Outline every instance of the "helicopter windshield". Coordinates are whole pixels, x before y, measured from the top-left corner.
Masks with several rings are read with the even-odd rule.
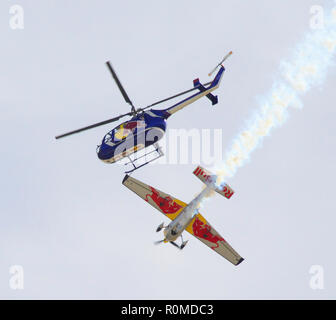
[[[110,133],[107,133],[104,138],[104,143],[110,142],[112,139],[112,137]]]

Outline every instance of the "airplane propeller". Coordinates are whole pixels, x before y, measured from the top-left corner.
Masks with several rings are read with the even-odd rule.
[[[178,248],[181,249],[181,247],[179,245],[172,241],[168,241],[169,243]],[[166,240],[164,239],[162,240],[160,240],[153,243],[156,245],[158,245],[164,242]]]
[[[162,243],[166,240],[164,238],[163,240],[155,241],[154,244],[157,245]]]

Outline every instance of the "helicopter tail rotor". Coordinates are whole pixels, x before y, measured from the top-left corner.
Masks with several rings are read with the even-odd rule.
[[[231,51],[226,55],[225,56],[221,61],[220,63],[216,65],[216,67],[207,75],[210,76],[211,76],[222,63],[234,52]]]

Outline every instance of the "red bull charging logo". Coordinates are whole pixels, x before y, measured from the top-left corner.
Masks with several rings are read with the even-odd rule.
[[[147,202],[149,201],[148,197],[150,197],[161,210],[166,214],[173,214],[175,213],[183,207],[178,204],[172,198],[168,196],[164,198],[160,195],[159,191],[152,187],[150,187],[152,192],[152,194],[148,194],[144,197]]]
[[[224,238],[218,235],[214,235],[212,232],[212,228],[208,225],[203,222],[196,216],[195,220],[192,226],[192,228],[194,235],[198,237],[206,240],[215,244],[215,246],[211,246],[212,249],[218,248],[219,246],[218,242],[220,241],[224,241],[225,242]]]

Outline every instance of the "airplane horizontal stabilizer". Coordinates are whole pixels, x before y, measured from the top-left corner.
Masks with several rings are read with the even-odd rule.
[[[230,199],[233,194],[234,194],[234,190],[227,184],[224,183],[223,185],[217,186],[216,183],[217,176],[205,169],[200,166],[198,166],[193,172],[193,174],[197,177],[204,183],[208,185],[212,186],[215,191],[228,199]]]

